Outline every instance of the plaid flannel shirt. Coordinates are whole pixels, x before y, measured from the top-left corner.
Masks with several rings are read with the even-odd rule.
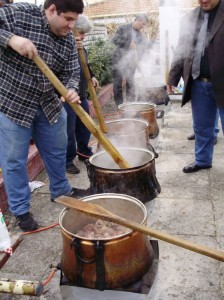
[[[75,89],[78,93],[80,74],[80,70],[77,51],[72,32],[65,37],[58,37],[51,32],[49,26],[43,7],[32,4],[24,3],[18,3],[16,4],[6,5],[0,8],[0,111],[21,126],[30,127],[38,107],[42,108],[50,124],[56,122],[62,107],[62,104],[53,86],[45,76],[38,68],[33,61],[20,55],[15,51],[7,46],[9,39],[14,35],[16,35],[30,39],[35,45],[40,56],[59,79],[68,89]]]

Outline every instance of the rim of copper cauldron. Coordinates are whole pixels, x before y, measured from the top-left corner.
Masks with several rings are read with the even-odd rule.
[[[136,166],[130,167],[125,169],[116,167],[118,168],[108,168],[100,166],[96,164],[94,164],[93,160],[98,156],[105,154],[107,155],[107,152],[104,150],[97,152],[90,157],[86,163],[86,164],[90,164],[106,173],[118,173],[119,171],[123,173],[124,172],[130,172],[133,170],[140,170],[144,168],[145,168],[145,166],[151,162],[153,162],[155,158],[155,154],[150,150],[142,148],[132,147],[117,147],[117,149],[121,154],[122,155],[122,150],[139,151],[146,152],[146,153],[151,155],[151,159],[148,160]],[[110,158],[109,156],[108,154],[108,158]]]
[[[80,200],[87,202],[91,200],[98,200],[106,198],[115,199],[119,199],[127,201],[127,205],[129,204],[128,203],[132,202],[141,208],[143,214],[143,218],[139,224],[145,224],[147,219],[147,210],[145,206],[141,201],[136,198],[129,195],[112,193],[103,193],[101,194],[97,194],[84,197]],[[65,215],[70,209],[71,208],[64,208],[61,212],[59,216],[59,224],[61,228],[64,232],[70,236],[76,237],[82,240],[82,243],[91,244],[94,239],[89,238],[81,236],[78,235],[67,230],[63,225],[63,219]],[[104,238],[96,239],[102,241],[106,241],[110,243],[117,243],[117,239],[122,239],[131,235],[134,235],[139,233],[130,229],[131,230],[126,233],[108,238]],[[118,213],[120,212],[116,212],[117,215],[122,217],[123,216]],[[91,218],[90,215],[89,218]]]
[[[144,130],[148,128],[149,124],[150,123],[145,120],[138,118],[120,118],[118,119],[110,120],[106,120],[105,123],[108,124],[124,122],[137,122],[139,124],[145,125],[145,128],[140,129],[143,130]],[[122,135],[126,135],[126,132],[122,132],[121,130],[121,134],[119,131],[119,136]],[[109,132],[111,131],[107,132],[110,134],[114,134],[114,132]],[[137,133],[139,132],[134,132]]]
[[[144,110],[144,111],[156,109],[157,105],[155,103],[149,102],[125,102],[127,103],[123,103],[119,105],[118,104],[118,109],[122,110],[124,112],[142,112],[143,108]],[[136,109],[137,106],[142,106],[138,108],[140,109]],[[146,107],[141,107],[144,106]]]

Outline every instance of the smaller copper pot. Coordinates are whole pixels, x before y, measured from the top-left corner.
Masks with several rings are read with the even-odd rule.
[[[148,102],[125,102],[127,103],[119,104],[118,108],[120,112],[124,117],[135,118],[142,118],[146,120],[149,124],[148,130],[149,138],[153,139],[156,138],[159,132],[159,129],[156,118],[156,104]]]

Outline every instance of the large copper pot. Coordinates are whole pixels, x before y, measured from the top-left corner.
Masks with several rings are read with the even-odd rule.
[[[160,193],[161,189],[156,177],[155,162],[155,155],[151,150],[140,148],[128,148],[125,147],[121,148],[117,148],[120,153],[131,166],[130,168],[124,169],[119,169],[108,153],[105,151],[101,151],[96,153],[90,157],[88,162],[86,162],[88,174],[90,181],[90,189],[91,193],[103,193],[107,192],[127,194],[138,199],[144,203],[153,199]]]
[[[63,273],[69,282],[74,285],[78,285],[90,288],[109,289],[123,287],[132,283],[141,278],[149,270],[154,258],[154,254],[150,243],[147,236],[137,232],[130,232],[116,237],[104,239],[97,241],[85,238],[81,238],[75,233],[86,224],[97,221],[91,217],[77,211],[70,209],[64,209],[61,213],[59,219],[59,223],[61,227],[63,240],[63,249],[61,263]],[[81,201],[91,201],[122,217],[132,220],[141,224],[146,224],[147,216],[147,212],[145,206],[138,200],[130,196],[118,194],[102,194],[85,197]]]
[[[159,129],[156,118],[156,104],[148,102],[125,102],[127,103],[120,104],[118,107],[119,110],[122,115],[122,116],[132,118],[142,118],[146,120],[149,124],[148,130],[149,138],[153,139],[156,138],[159,133]]]

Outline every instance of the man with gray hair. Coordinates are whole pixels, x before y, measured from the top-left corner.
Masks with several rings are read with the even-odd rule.
[[[92,155],[92,148],[88,146],[89,141],[91,133],[89,131],[79,118],[67,103],[64,103],[64,106],[67,112],[67,130],[68,140],[66,160],[66,171],[71,174],[77,174],[80,172],[73,162],[78,153],[79,160],[84,160]],[[83,46],[83,42],[86,33],[92,30],[92,25],[89,19],[84,15],[79,15],[79,16],[75,24],[75,27],[79,33],[79,37],[76,38],[77,48],[79,49],[83,49],[90,74],[93,84],[96,88],[100,86],[96,78],[88,63],[87,52]],[[87,84],[80,60],[79,59],[80,69],[79,94],[80,99],[82,108],[89,114],[89,109],[86,90],[87,90]]]
[[[113,56],[113,78],[114,80],[113,85],[114,99],[117,106],[123,102],[123,87],[122,83],[124,78],[126,79],[126,101],[135,101],[135,97],[134,76],[135,72],[138,62],[138,57],[140,57],[143,51],[147,48],[148,44],[147,40],[141,32],[148,23],[148,18],[146,14],[140,14],[134,19],[133,23],[121,25],[118,29],[114,36],[112,41],[116,47]]]

